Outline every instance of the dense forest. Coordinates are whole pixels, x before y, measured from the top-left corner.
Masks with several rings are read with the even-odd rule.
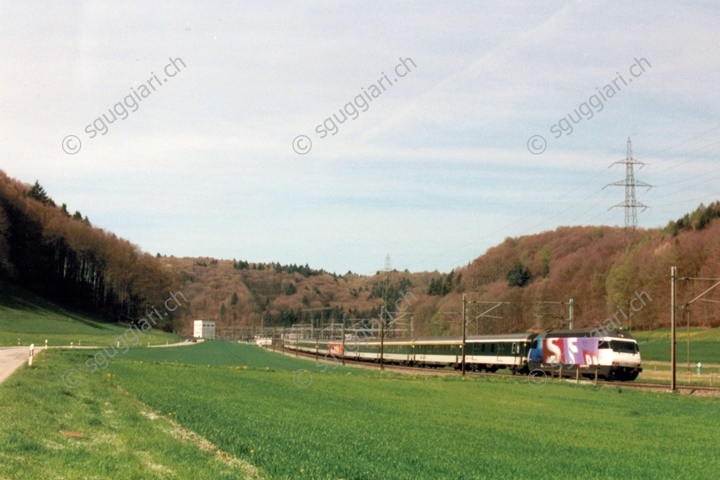
[[[575,327],[595,327],[612,317],[624,327],[650,329],[669,325],[670,266],[675,264],[682,279],[678,285],[678,303],[681,316],[690,311],[693,325],[720,326],[720,290],[707,296],[716,302],[699,302],[685,309],[685,303],[711,285],[707,281],[684,278],[720,278],[720,202],[704,205],[661,228],[630,231],[615,227],[564,227],[534,235],[509,238],[471,262],[448,273],[383,271],[369,276],[331,273],[305,265],[253,262],[244,259],[184,258],[142,252],[138,247],[96,227],[78,211],[71,215],[65,204],[58,206],[38,182],[27,186],[0,173],[0,276],[59,302],[106,316],[110,321],[131,321],[163,303],[171,291],[181,291],[188,301],[161,326],[190,334],[192,319],[215,319],[220,327],[245,326],[288,326],[299,323],[378,318],[382,309],[411,326],[416,336],[460,334],[462,299],[466,296],[470,333],[502,333],[534,329],[567,327],[571,298]],[[628,316],[630,304],[640,294],[645,300],[641,309]]]
[[[129,322],[145,316],[154,307],[163,305],[171,290],[176,291],[180,284],[174,274],[163,269],[161,262],[129,242],[92,226],[89,219],[78,211],[71,215],[65,204],[58,206],[37,181],[32,187],[15,181],[0,171],[0,277],[62,304],[103,316],[109,320]],[[169,315],[159,326],[167,330],[173,330],[172,320],[180,318],[188,309],[180,307],[173,316]]]

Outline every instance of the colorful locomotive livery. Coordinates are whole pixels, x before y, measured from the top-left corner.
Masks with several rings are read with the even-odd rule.
[[[541,342],[542,346],[538,351],[542,362],[549,363],[553,363],[585,365],[598,365],[598,340],[591,338],[582,338],[546,338]],[[532,359],[533,350],[531,350],[531,357]]]
[[[597,373],[598,377],[614,380],[635,380],[642,370],[639,349],[637,343],[627,332],[621,331],[606,332],[598,335],[598,330],[584,331],[567,330],[565,331],[551,331],[538,334],[533,340],[528,357],[528,369],[533,370],[540,370],[547,373],[569,376],[575,375],[578,369],[581,375],[589,376]]]
[[[465,369],[469,371],[484,371],[493,373],[500,369],[506,369],[514,373],[527,373],[538,370],[551,375],[597,377],[612,380],[634,380],[642,370],[639,349],[636,341],[625,331],[604,332],[600,335],[598,330],[576,330],[552,331],[537,333],[471,336],[466,339]],[[447,367],[462,368],[462,339],[458,337],[442,337],[444,338],[386,339],[369,338],[360,341],[347,338],[344,343],[340,340],[305,340],[285,339],[285,348],[316,354],[331,362],[343,358],[355,360],[379,362],[382,354],[383,363],[422,367]]]

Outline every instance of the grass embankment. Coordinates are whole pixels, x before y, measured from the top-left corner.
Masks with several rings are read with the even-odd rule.
[[[0,346],[17,346],[19,341],[21,345],[29,345],[33,343],[37,346],[44,346],[46,338],[49,346],[69,346],[72,342],[74,346],[85,345],[107,346],[126,331],[127,327],[105,323],[101,319],[68,310],[21,288],[0,281]],[[141,336],[142,345],[172,343],[180,340],[178,336],[155,330],[151,330]]]
[[[553,382],[534,389],[524,377],[511,378],[405,375],[339,367],[323,368],[310,361],[283,356],[248,345],[208,342],[191,347],[172,349],[135,349],[111,359],[108,369],[91,374],[83,368],[93,351],[51,351],[42,355],[36,368],[24,368],[0,389],[0,478],[55,478],[222,478],[227,465],[173,435],[173,421],[195,432],[235,458],[256,465],[264,477],[278,479],[340,479],[587,478],[666,478],[669,471],[681,478],[712,478],[720,467],[720,458],[703,452],[720,441],[720,430],[716,429],[720,400],[626,390],[621,387],[595,387]],[[60,377],[68,367],[84,373],[78,389],[64,388]],[[307,388],[297,388],[294,371],[308,369],[313,379]],[[85,439],[65,438],[59,430],[83,432]],[[145,405],[162,417],[152,421]],[[21,468],[30,473],[18,476]],[[127,391],[135,400],[114,387]]]
[[[698,362],[705,364],[720,364],[720,328],[711,329],[691,328],[689,335],[686,328],[678,328],[676,334],[677,362],[682,363],[687,363],[687,340],[690,339],[690,362],[693,366]],[[671,334],[669,329],[662,329],[647,332],[643,331],[632,332],[633,337],[638,341],[643,361],[653,361],[670,362],[670,338]]]
[[[199,445],[206,443],[172,421],[172,417],[159,415],[113,385],[107,372],[83,375],[78,387],[71,389],[63,385],[62,376],[67,369],[74,368],[86,374],[80,362],[92,352],[50,350],[38,356],[33,367],[25,366],[0,386],[0,479],[114,479],[223,479],[254,478],[251,474],[254,469],[236,460],[223,458],[208,445],[203,449]]]
[[[210,440],[234,456],[252,462],[271,478],[451,478],[582,478],[665,477],[669,470],[685,478],[710,478],[720,467],[720,459],[697,453],[720,441],[720,433],[715,426],[720,407],[718,400],[646,393],[612,388],[549,383],[542,388],[532,388],[525,379],[469,378],[384,374],[366,370],[361,374],[341,368],[323,373],[311,362],[284,357],[249,346],[210,342],[192,349],[169,352],[135,350],[111,365],[112,381]],[[314,374],[309,388],[298,388],[293,381],[293,371],[304,367]]]

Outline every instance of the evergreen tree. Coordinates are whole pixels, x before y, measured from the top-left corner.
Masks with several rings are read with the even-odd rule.
[[[506,278],[510,287],[523,287],[527,285],[530,281],[532,277],[530,270],[520,262],[517,262],[508,272]]]
[[[40,182],[36,180],[35,184],[27,191],[27,196],[36,200],[46,205],[55,206],[54,202],[49,196],[43,187],[38,183]]]

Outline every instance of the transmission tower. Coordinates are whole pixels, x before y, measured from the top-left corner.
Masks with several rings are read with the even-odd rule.
[[[637,226],[637,208],[640,207],[644,210],[648,207],[636,199],[635,187],[653,188],[652,186],[644,182],[635,179],[634,172],[634,166],[638,165],[641,169],[646,163],[634,159],[632,155],[632,145],[631,140],[628,136],[627,145],[627,154],[626,159],[612,163],[609,168],[618,164],[623,164],[626,168],[626,176],[624,182],[623,180],[608,184],[603,189],[609,186],[625,186],[625,201],[609,208],[608,210],[618,207],[624,207],[625,211],[625,230],[634,230]]]

